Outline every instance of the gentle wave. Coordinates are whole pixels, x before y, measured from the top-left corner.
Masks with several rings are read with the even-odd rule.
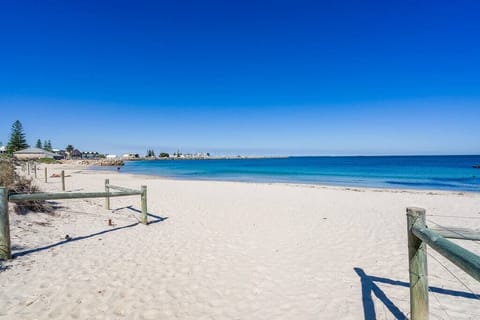
[[[412,156],[390,157],[301,157],[250,159],[237,159],[191,160],[127,161],[121,172],[155,175],[179,179],[244,181],[253,182],[277,182],[298,183],[364,187],[389,188],[393,186],[397,188],[416,189],[431,189],[480,192],[480,170],[471,168],[473,163],[480,163],[480,156]]]

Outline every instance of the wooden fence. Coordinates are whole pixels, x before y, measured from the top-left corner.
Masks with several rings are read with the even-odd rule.
[[[447,227],[440,229],[427,227],[425,209],[412,207],[408,207],[407,212],[408,238],[409,266],[410,296],[410,314],[412,320],[421,320],[428,319],[429,315],[428,313],[429,305],[428,290],[427,245],[439,253],[478,281],[480,281],[480,256],[473,253],[446,239],[447,238],[470,240],[480,240],[480,232],[473,230],[462,228],[453,228]]]
[[[34,177],[37,178],[37,164],[38,163],[29,161],[27,162],[22,167],[24,172],[25,172],[29,175],[31,174],[31,170],[35,171],[34,172]],[[52,176],[53,177],[57,177],[61,178],[61,181],[62,191],[65,191],[65,174],[64,170],[61,170],[61,172],[60,176],[56,175]],[[44,168],[44,182],[47,183],[48,181],[48,170],[46,166]]]
[[[110,184],[108,178],[105,181],[105,192],[79,192],[57,193],[13,193],[4,187],[0,187],[0,260],[6,260],[11,258],[11,248],[8,207],[8,202],[19,202],[41,200],[79,199],[90,198],[105,198],[105,206],[108,211],[110,208],[110,198],[113,197],[140,195],[141,197],[141,217],[140,222],[146,225],[148,224],[147,211],[147,187],[143,186],[138,190],[112,185]],[[110,189],[119,191],[111,192]],[[62,188],[64,191],[64,183]],[[63,171],[62,172],[62,176],[64,176]]]

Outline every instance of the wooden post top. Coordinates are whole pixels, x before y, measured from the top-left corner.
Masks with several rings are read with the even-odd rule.
[[[424,215],[425,215],[426,210],[424,208],[416,207],[407,207],[406,209],[407,215],[417,216]]]

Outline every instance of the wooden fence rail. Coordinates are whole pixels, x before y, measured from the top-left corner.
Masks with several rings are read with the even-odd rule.
[[[124,192],[128,192],[137,191],[135,190],[130,188],[124,187],[108,184],[106,184],[106,188],[107,187],[111,189],[118,190]]]
[[[410,314],[412,320],[421,320],[428,319],[428,290],[427,245],[449,260],[478,281],[480,281],[480,256],[473,253],[450,241],[443,237],[468,240],[475,240],[480,237],[480,233],[478,231],[462,228],[456,228],[446,227],[444,231],[434,230],[430,229],[426,226],[425,209],[412,207],[408,207],[407,211],[409,266],[410,292]]]
[[[64,193],[30,193],[32,194],[23,193],[15,194],[17,193],[10,194],[8,199],[10,203],[11,202],[33,201],[40,200],[50,200],[71,199],[94,198],[117,197],[122,196],[141,195],[142,191],[133,191],[129,192],[102,192]]]
[[[105,206],[108,211],[110,208],[110,198],[113,197],[140,195],[141,197],[141,217],[140,222],[144,224],[148,224],[147,211],[147,186],[141,186],[141,190],[137,190],[133,189],[110,185],[106,179],[105,184],[106,192],[89,192],[55,193],[33,193],[29,194],[25,193],[9,193],[8,189],[0,186],[0,260],[6,260],[11,258],[11,252],[10,235],[8,209],[8,202],[17,202],[41,200],[79,199],[90,198],[105,198]],[[115,192],[110,192],[110,189],[116,189],[121,191]]]
[[[480,239],[480,230],[475,230],[466,228],[452,227],[429,227],[429,229],[437,233],[443,237],[446,238],[455,239],[468,240],[479,241]]]

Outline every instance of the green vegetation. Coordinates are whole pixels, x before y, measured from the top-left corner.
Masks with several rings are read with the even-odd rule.
[[[147,157],[155,157],[155,153],[154,151],[149,149],[150,150],[147,150],[146,158]]]
[[[32,180],[25,177],[21,176],[16,173],[16,161],[11,157],[5,156],[7,157],[0,157],[0,185],[5,187],[15,193],[31,193],[38,192],[39,188],[33,184]],[[36,200],[37,201],[26,201],[15,205],[14,209],[16,213],[23,214],[27,213],[28,211],[41,212],[51,212],[53,208],[46,203],[48,202]]]
[[[16,120],[13,124],[11,130],[12,130],[10,139],[6,147],[6,151],[8,154],[12,154],[15,152],[29,147],[29,146],[26,141],[25,134],[23,131],[23,127],[20,121]]]
[[[42,145],[41,139],[37,139],[35,146],[37,148],[44,149],[44,150],[52,152],[53,151],[51,141],[49,140],[44,140],[43,144]]]
[[[0,158],[0,186],[9,187],[13,186],[15,182],[15,178],[16,176],[14,160],[11,158],[7,156],[3,156],[1,157]]]
[[[43,147],[44,150],[52,152],[50,151],[52,151],[52,147],[51,142],[50,140],[45,140]]]
[[[159,156],[161,157],[159,158],[168,158],[170,156],[169,153],[161,152]]]
[[[69,158],[71,159],[72,157],[72,153],[74,150],[75,149],[73,145],[69,144],[68,144],[65,149],[66,153],[67,151],[68,157]]]
[[[57,160],[56,160],[52,158],[41,158],[37,160],[39,163],[46,164],[52,164],[57,163]]]

